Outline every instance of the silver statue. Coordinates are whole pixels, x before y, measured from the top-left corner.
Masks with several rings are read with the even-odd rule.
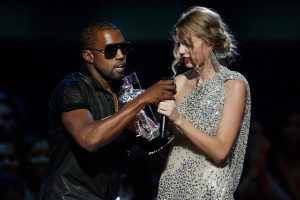
[[[134,123],[134,128],[137,135],[135,136],[140,137],[142,137],[150,141],[159,136],[159,124],[157,123],[150,106],[149,105],[149,110],[151,115],[152,115],[150,119],[149,114],[144,109],[139,112],[136,117],[136,121]],[[119,101],[121,105],[123,105],[134,99],[135,97],[144,92],[139,83],[138,77],[137,77],[136,73],[133,73],[127,76],[124,76],[123,80],[124,82],[122,86],[121,91],[122,92],[119,98]],[[138,88],[134,88],[134,84],[138,86]]]

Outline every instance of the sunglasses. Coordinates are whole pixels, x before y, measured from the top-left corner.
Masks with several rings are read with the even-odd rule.
[[[126,55],[132,48],[132,44],[129,42],[123,42],[121,43],[115,43],[106,45],[103,49],[89,48],[85,48],[88,50],[95,50],[99,52],[103,53],[106,59],[111,59],[115,57],[117,53],[118,49],[120,49],[123,55]]]

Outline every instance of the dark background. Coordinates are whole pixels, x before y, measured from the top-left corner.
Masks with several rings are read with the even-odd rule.
[[[172,60],[172,44],[170,32],[180,14],[188,8],[194,5],[204,6],[212,8],[218,12],[230,28],[238,43],[239,56],[236,63],[229,67],[242,73],[248,80],[251,88],[252,98],[252,115],[254,119],[259,119],[268,126],[273,126],[278,116],[291,104],[299,104],[299,93],[300,81],[298,75],[299,70],[300,20],[300,1],[284,0],[219,1],[215,0],[205,1],[180,0],[164,1],[153,0],[149,1],[128,0],[106,1],[73,1],[32,1],[2,0],[0,4],[0,46],[1,50],[0,79],[0,90],[23,101],[26,110],[25,115],[26,129],[46,137],[48,128],[47,104],[50,95],[55,86],[65,75],[78,69],[81,65],[81,57],[78,44],[80,30],[89,23],[101,20],[107,20],[116,24],[122,31],[126,39],[134,44],[134,50],[127,55],[128,65],[128,71],[136,71],[144,88],[157,81],[162,75],[169,73]],[[276,133],[267,132],[267,137],[272,138]]]
[[[162,1],[153,0],[149,1],[54,1],[24,1],[10,0],[0,2],[0,38],[1,52],[0,89],[9,94],[23,99],[27,108],[29,127],[44,135],[47,130],[47,103],[49,96],[55,85],[66,74],[80,67],[81,61],[78,45],[78,36],[82,27],[91,22],[99,20],[106,20],[111,21],[121,28],[126,39],[134,43],[134,49],[128,56],[128,68],[137,72],[144,88],[158,80],[162,74],[168,72],[172,61],[172,48],[171,33],[172,27],[181,13],[192,5],[199,5],[212,8],[218,12],[231,29],[237,40],[240,56],[237,63],[232,68],[239,71],[247,77],[251,87],[254,111],[267,116],[277,111],[289,101],[299,101],[299,90],[298,65],[300,37],[300,2],[288,0],[259,1],[255,0],[245,2],[239,1],[198,1],[184,0]]]

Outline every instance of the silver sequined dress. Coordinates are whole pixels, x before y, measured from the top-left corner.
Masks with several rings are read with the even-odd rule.
[[[232,79],[236,79],[244,81],[247,86],[247,99],[245,112],[241,124],[239,134],[233,148],[228,156],[222,166],[217,166],[204,155],[181,133],[179,129],[174,128],[174,139],[171,145],[170,153],[166,165],[166,167],[161,176],[159,185],[158,198],[160,200],[231,200],[239,182],[242,170],[250,123],[250,90],[247,80],[240,73],[227,69],[226,67],[220,66],[215,76],[198,87],[186,96],[183,101],[178,106],[180,113],[194,125],[205,133],[211,135],[216,135],[221,116],[221,112],[224,105],[225,96],[224,81]]]

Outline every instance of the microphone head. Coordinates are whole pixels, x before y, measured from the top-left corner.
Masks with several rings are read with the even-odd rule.
[[[185,65],[183,60],[181,57],[180,60],[175,64],[174,69],[176,70],[176,74],[179,74],[184,72],[188,70],[189,70]]]

